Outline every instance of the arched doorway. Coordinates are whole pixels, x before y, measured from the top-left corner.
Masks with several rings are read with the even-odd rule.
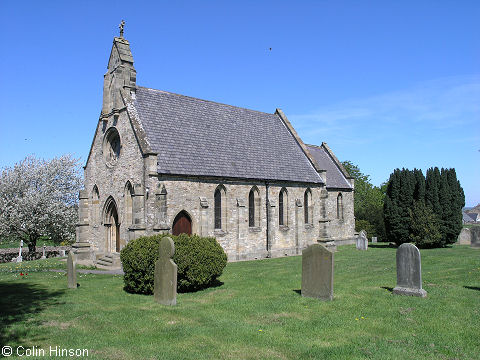
[[[105,209],[105,215],[104,224],[106,228],[106,239],[105,250],[107,253],[116,252],[120,252],[120,225],[118,219],[118,213],[116,204],[113,198],[109,197],[106,202]]]
[[[192,221],[190,217],[187,212],[183,211],[179,212],[181,213],[178,213],[174,220],[172,228],[172,234],[174,235],[178,235],[182,233],[187,233],[185,234],[191,235],[192,233]]]

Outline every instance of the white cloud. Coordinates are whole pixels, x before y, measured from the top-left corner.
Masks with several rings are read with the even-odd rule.
[[[338,143],[365,143],[369,139],[373,140],[379,136],[389,136],[393,131],[398,135],[412,133],[424,134],[425,130],[445,132],[451,130],[448,134],[451,140],[460,141],[455,131],[458,127],[472,126],[477,130],[480,118],[480,75],[443,78],[421,83],[414,87],[371,97],[348,100],[323,108],[308,114],[295,114],[290,116],[295,126],[306,139],[321,135],[325,140],[336,135]],[[375,129],[375,134],[371,134],[371,129]]]

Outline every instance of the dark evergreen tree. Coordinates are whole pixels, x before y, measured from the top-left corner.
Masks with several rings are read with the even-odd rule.
[[[414,201],[418,201],[425,202],[426,187],[425,178],[421,170],[417,169],[414,169],[413,171],[415,179],[415,183],[414,196],[413,194]]]
[[[456,242],[462,228],[462,209],[465,205],[465,200],[464,193],[459,181],[457,180],[455,168],[442,170],[442,176],[445,176],[449,192],[450,200],[447,211],[447,214],[444,214],[445,232],[445,244],[452,244]]]
[[[455,169],[440,169],[436,167],[428,169],[425,178],[420,170],[416,169],[412,171],[405,169],[396,169],[391,175],[387,187],[384,205],[384,216],[387,235],[388,239],[399,245],[408,241],[414,242],[421,247],[439,247],[456,242],[462,227],[462,209],[465,204],[464,192],[457,179]]]
[[[410,227],[410,214],[409,210],[413,207],[415,188],[415,182],[416,180],[414,172],[407,169],[396,169],[391,175],[388,183],[384,206],[384,217],[387,235],[388,239],[394,242],[398,245],[409,241]]]
[[[439,202],[441,207],[441,216],[439,216],[441,220],[441,225],[442,241],[441,246],[445,246],[447,243],[447,239],[449,231],[449,219],[452,213],[451,208],[452,195],[449,188],[447,179],[447,175],[446,170],[442,168],[440,172],[439,198]]]
[[[413,208],[410,211],[410,241],[414,243],[421,248],[437,247],[441,241],[441,234],[439,228],[439,220],[430,207],[426,205],[424,201],[415,201]]]
[[[442,216],[442,209],[440,205],[439,198],[440,173],[437,167],[433,168],[427,169],[426,176],[426,193],[425,195],[426,203],[440,219]]]

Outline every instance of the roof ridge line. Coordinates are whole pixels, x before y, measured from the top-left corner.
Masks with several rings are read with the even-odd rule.
[[[232,105],[224,103],[199,98],[191,96],[175,93],[169,91],[157,89],[150,88],[142,86],[137,85],[137,88],[141,88],[165,93],[182,97],[198,100],[215,104],[222,105],[238,109],[241,109],[259,113],[269,115],[275,115],[275,113],[269,113],[257,110]]]

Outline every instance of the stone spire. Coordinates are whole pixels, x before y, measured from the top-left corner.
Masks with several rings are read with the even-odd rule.
[[[114,37],[113,44],[108,64],[107,72],[104,76],[104,83],[103,100],[102,113],[101,117],[106,117],[112,113],[117,112],[124,107],[122,98],[129,99],[134,95],[136,87],[136,71],[133,65],[134,61],[128,40],[123,38],[125,21],[124,23],[123,19],[119,26],[120,32],[120,37]]]

